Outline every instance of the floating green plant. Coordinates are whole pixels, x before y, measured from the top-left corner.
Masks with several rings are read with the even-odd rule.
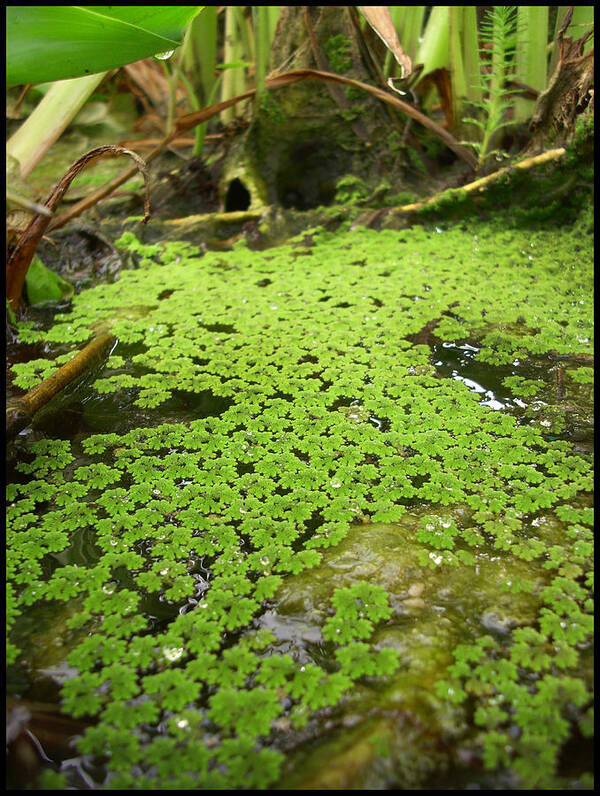
[[[524,590],[539,601],[532,618],[492,634],[469,626],[445,677],[435,685],[437,697],[467,714],[467,700],[474,709],[473,744],[488,768],[509,771],[520,786],[561,785],[558,757],[574,728],[588,735],[590,692],[585,649],[592,633],[590,596],[592,467],[588,457],[518,413],[493,411],[466,382],[441,376],[430,362],[431,347],[410,342],[438,318],[439,339],[477,341],[475,360],[503,366],[533,356],[590,354],[593,344],[580,333],[592,315],[591,215],[583,212],[575,227],[521,231],[499,224],[392,231],[311,229],[279,249],[202,254],[178,243],[141,244],[130,236],[120,240],[140,266],[123,272],[118,283],[83,291],[47,332],[21,325],[24,335],[53,345],[86,340],[103,324],[120,340],[95,388],[97,404],[128,394],[143,411],[121,433],[84,433],[73,440],[22,438],[16,478],[8,487],[7,590],[10,665],[28,655],[19,620],[52,607],[67,639],[62,660],[71,668],[60,692],[64,711],[91,723],[78,742],[79,753],[104,762],[99,785],[110,788],[266,788],[281,777],[286,733],[308,726],[374,679],[388,683],[399,667],[400,653],[383,640],[386,628],[403,634],[392,581],[386,589],[361,577],[326,597],[318,623],[323,656],[282,651],[276,635],[259,623],[291,578],[314,569],[356,527],[387,523],[402,546],[403,517],[420,508],[409,542],[418,548],[411,563],[422,580],[504,559],[535,575],[504,583],[508,595]],[[209,394],[211,410],[165,423],[160,411],[170,401],[195,399]],[[48,371],[39,361],[20,373],[28,386]],[[546,516],[565,524],[565,537],[543,531]],[[84,558],[75,554],[81,537],[91,540]],[[543,751],[543,777],[536,761]]]

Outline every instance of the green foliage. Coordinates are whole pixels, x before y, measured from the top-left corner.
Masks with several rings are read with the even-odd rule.
[[[59,304],[68,301],[72,296],[74,291],[73,286],[57,274],[46,267],[38,256],[34,256],[27,271],[25,282],[29,306],[36,306],[40,307]]]
[[[470,627],[473,643],[460,644],[437,695],[457,708],[471,700],[480,753],[487,767],[511,767],[528,787],[553,782],[558,755],[575,722],[590,732],[589,695],[581,676],[582,650],[591,638],[592,511],[584,504],[591,485],[591,463],[565,441],[548,439],[544,427],[493,410],[463,383],[440,375],[431,364],[429,347],[408,342],[451,306],[463,335],[481,340],[480,358],[508,360],[546,352],[591,353],[591,343],[580,343],[577,322],[591,323],[592,268],[591,252],[574,251],[579,229],[526,232],[481,224],[475,230],[414,228],[401,232],[311,230],[284,246],[262,253],[242,249],[204,256],[180,243],[144,244],[124,235],[120,243],[141,259],[139,268],[124,271],[118,283],[82,292],[46,334],[20,324],[20,331],[55,346],[86,338],[99,323],[111,324],[119,343],[96,387],[95,401],[131,401],[144,412],[119,419],[119,433],[87,434],[68,440],[23,437],[16,479],[8,486],[7,533],[8,661],[19,661],[19,619],[40,610],[64,611],[72,676],[61,688],[63,707],[70,715],[95,720],[78,742],[79,753],[106,760],[107,788],[265,788],[277,782],[282,763],[281,726],[304,727],[313,713],[337,704],[359,678],[390,677],[399,664],[396,651],[371,639],[395,619],[386,590],[363,579],[324,597],[322,635],[331,653],[328,667],[282,652],[273,637],[253,629],[288,577],[319,565],[323,551],[342,542],[353,523],[398,523],[420,512],[410,527],[423,580],[475,568],[488,559],[511,562],[523,576],[502,584],[509,595],[536,591],[542,604],[531,621],[507,631],[501,642]],[[549,541],[539,530],[545,513],[565,524],[564,534]],[[21,372],[29,385],[54,363]],[[306,235],[320,251],[305,269]],[[515,327],[537,330],[528,335],[515,333]],[[406,528],[396,525],[399,547]]]
[[[368,196],[368,188],[361,179],[352,175],[348,175],[340,178],[336,184],[335,202],[341,204],[351,204],[359,200],[364,199]]]
[[[50,360],[42,359],[35,359],[22,363],[15,363],[11,368],[12,372],[16,374],[13,383],[18,387],[27,390],[36,385],[54,373],[57,369],[55,362]]]
[[[436,684],[438,694],[453,703],[460,703],[475,694],[481,702],[475,713],[475,723],[487,731],[481,735],[482,759],[488,769],[513,767],[524,788],[551,788],[556,776],[558,752],[570,735],[575,710],[586,706],[591,697],[583,681],[570,673],[579,671],[581,650],[590,642],[593,632],[593,619],[588,590],[569,577],[558,576],[541,592],[544,603],[539,615],[539,629],[530,626],[513,629],[511,645],[502,647],[490,636],[483,637],[474,645],[459,645],[454,652],[455,662],[448,670],[454,679]],[[558,558],[564,567],[571,560],[590,569],[593,561],[592,547],[585,544],[577,549],[557,545],[550,553],[550,562]],[[573,575],[578,578],[583,571],[580,567]],[[530,584],[523,584],[524,590],[530,590]],[[512,732],[515,725],[520,732]]]
[[[339,34],[325,41],[324,47],[325,53],[328,59],[331,71],[340,74],[346,73],[352,66],[352,60],[350,54],[350,42],[343,34]]]
[[[337,590],[332,599],[332,604],[336,610],[336,614],[328,619],[323,630],[323,638],[340,643],[346,643],[355,639],[362,639],[370,637],[375,622],[389,618],[391,611],[385,591],[380,587],[364,582],[360,582],[349,588]]]
[[[30,83],[41,83],[83,76],[121,66],[151,55],[175,49],[189,21],[197,14],[201,7],[53,7],[49,10],[38,6],[16,6],[7,8],[6,32],[7,36],[7,85]]]
[[[594,372],[592,367],[581,366],[581,367],[574,369],[568,371],[569,376],[574,382],[582,384],[592,384],[594,380]]]
[[[503,379],[503,384],[510,389],[514,395],[529,398],[537,395],[543,386],[543,382],[536,380],[528,379],[518,376],[512,376]]]
[[[356,678],[361,676],[392,675],[398,666],[398,652],[391,649],[384,649],[375,652],[369,649],[369,645],[361,642],[352,642],[336,651],[336,656],[342,667],[341,672],[349,677]]]
[[[482,168],[487,158],[496,151],[491,149],[494,134],[510,123],[507,118],[507,111],[514,103],[513,92],[504,86],[510,70],[510,64],[516,52],[516,7],[491,6],[486,9],[486,17],[480,25],[480,32],[483,48],[490,47],[491,61],[491,68],[489,72],[481,75],[484,97],[481,102],[470,102],[480,113],[480,117],[467,117],[462,121],[476,126],[481,133],[481,141],[468,143],[476,150],[478,157],[478,170]],[[489,54],[483,49],[483,53]]]

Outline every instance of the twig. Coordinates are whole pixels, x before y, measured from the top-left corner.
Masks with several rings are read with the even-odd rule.
[[[485,190],[491,185],[514,171],[526,171],[549,162],[558,160],[564,155],[566,150],[562,147],[547,151],[499,170],[487,176],[474,181],[458,189],[468,194],[479,193]],[[394,208],[389,208],[388,214],[407,214],[418,211],[424,208],[435,204],[446,195],[450,197],[457,189],[443,191],[424,201],[401,206]]]
[[[557,387],[556,392],[557,400],[563,400],[564,396],[564,369],[561,367],[559,367],[556,372],[557,376]]]
[[[38,214],[34,216],[28,226],[21,235],[7,263],[6,274],[6,297],[13,311],[18,309],[27,271],[42,237],[51,224],[51,215],[56,209],[74,178],[87,166],[101,158],[118,156],[124,154],[134,159],[136,165],[131,174],[140,171],[144,177],[146,188],[145,214],[144,223],[150,219],[149,196],[149,185],[146,164],[140,156],[130,150],[114,145],[106,145],[94,149],[83,155],[75,162],[61,179],[44,204],[49,214]]]
[[[6,407],[6,431],[7,437],[12,438],[31,423],[33,416],[57,394],[67,386],[77,380],[115,345],[116,338],[108,332],[103,332],[96,337],[70,361],[64,365],[54,374],[22,396],[8,403]]]

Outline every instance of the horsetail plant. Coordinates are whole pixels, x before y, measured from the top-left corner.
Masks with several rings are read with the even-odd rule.
[[[481,84],[484,94],[482,101],[470,103],[479,111],[478,117],[472,116],[463,118],[463,122],[473,124],[481,132],[481,142],[472,141],[466,142],[476,150],[478,157],[477,172],[482,170],[488,157],[497,151],[492,149],[495,137],[499,130],[511,123],[507,118],[507,112],[514,104],[514,91],[506,88],[505,83],[511,69],[511,62],[516,53],[516,7],[495,7],[490,8],[480,26],[482,45],[482,53],[491,52],[491,68],[489,72],[481,74]]]

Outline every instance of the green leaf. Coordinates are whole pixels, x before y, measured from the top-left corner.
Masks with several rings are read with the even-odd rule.
[[[26,275],[25,284],[29,306],[44,307],[64,302],[70,299],[74,292],[73,286],[59,275],[46,267],[37,255],[33,258]]]
[[[188,6],[112,6],[77,7],[61,6],[8,6],[6,18],[7,67],[6,76],[7,86],[30,83],[43,83],[98,73],[125,65],[152,55],[175,49],[181,42],[185,28],[202,7]]]

